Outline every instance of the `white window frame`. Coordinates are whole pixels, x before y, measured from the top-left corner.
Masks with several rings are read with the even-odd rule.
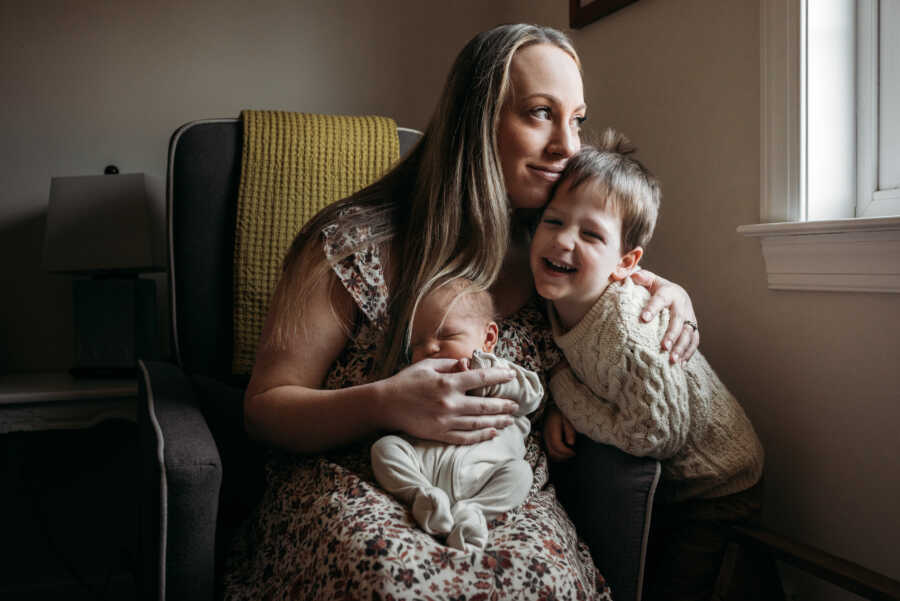
[[[806,159],[804,155],[805,119],[805,15],[806,0],[760,0],[761,64],[761,182],[760,224],[739,226],[738,233],[759,238],[766,264],[769,289],[846,291],[900,293],[900,216],[844,219],[825,221],[805,221]],[[876,181],[858,176],[858,186],[875,191]],[[874,92],[862,100],[865,105],[877,112],[877,97]],[[876,173],[877,165],[858,164],[859,173]],[[863,12],[860,22],[872,18],[872,13]],[[866,122],[873,121],[878,113],[869,113]],[[857,207],[857,214],[866,214],[865,207]],[[876,36],[860,36],[868,41]],[[875,139],[874,128],[868,134]]]
[[[879,110],[884,107],[879,107],[879,83],[878,62],[880,33],[879,26],[879,0],[857,0],[857,143],[859,147],[857,167],[857,217],[864,217],[900,214],[900,189],[880,190],[878,178],[879,150],[878,128]]]

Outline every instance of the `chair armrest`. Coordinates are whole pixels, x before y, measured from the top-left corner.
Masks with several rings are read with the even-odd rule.
[[[139,450],[141,457],[141,587],[145,599],[212,599],[214,592],[216,527],[222,467],[217,447],[197,403],[191,382],[178,366],[170,363],[140,361],[138,377],[139,390],[138,417]]]
[[[575,446],[575,458],[553,465],[554,479],[561,499],[580,536],[589,546],[596,566],[612,589],[613,597],[619,601],[639,601],[641,597],[652,507],[661,472],[660,462],[654,459],[631,456],[612,446],[597,443],[579,434]]]

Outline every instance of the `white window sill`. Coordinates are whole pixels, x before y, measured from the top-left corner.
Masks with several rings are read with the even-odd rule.
[[[874,218],[756,224],[740,226],[736,230],[742,235],[760,238],[770,289],[900,293],[900,217]]]

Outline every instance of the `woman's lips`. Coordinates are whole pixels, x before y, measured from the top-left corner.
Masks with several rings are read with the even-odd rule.
[[[529,165],[528,167],[531,172],[545,180],[551,182],[556,182],[559,178],[562,170]]]

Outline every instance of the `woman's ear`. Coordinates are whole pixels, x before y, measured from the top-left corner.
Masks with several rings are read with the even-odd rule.
[[[485,339],[482,350],[489,353],[492,351],[498,341],[498,333],[499,331],[498,326],[494,321],[490,321],[486,326],[485,331]]]
[[[636,270],[643,253],[642,247],[638,246],[623,255],[620,259],[610,277],[615,281],[623,281]]]

